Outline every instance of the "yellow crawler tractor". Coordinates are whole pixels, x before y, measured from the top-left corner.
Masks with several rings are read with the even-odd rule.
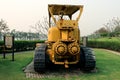
[[[83,6],[81,5],[48,5],[49,17],[49,24],[48,37],[47,41],[44,42],[46,43],[41,43],[41,44],[36,46],[34,58],[34,67],[35,71],[40,72],[40,71],[44,71],[46,68],[47,67],[55,67],[53,66],[48,66],[49,63],[51,63],[55,65],[63,65],[66,67],[64,68],[69,68],[70,65],[76,65],[82,69],[87,70],[89,71],[94,69],[96,64],[95,56],[94,55],[92,49],[87,47],[82,47],[84,46],[80,45],[80,31],[78,26],[78,22],[82,13],[83,9]],[[73,19],[73,15],[74,13],[78,14],[77,18],[74,21]],[[74,16],[76,16],[75,14]]]

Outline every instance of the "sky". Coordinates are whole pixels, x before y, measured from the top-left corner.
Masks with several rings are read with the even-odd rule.
[[[110,20],[114,18],[112,17],[116,17],[120,18],[120,0],[0,0],[0,19],[2,19],[6,21],[8,25],[11,30],[14,29],[21,31],[31,31],[32,33],[33,29],[29,26],[34,25],[39,21],[43,20],[43,17],[48,17],[48,4],[65,4],[80,5],[84,5],[83,13],[79,22],[79,26],[81,33],[82,36],[85,36],[91,34],[96,30],[101,28],[102,26],[103,28],[103,24],[107,23]]]

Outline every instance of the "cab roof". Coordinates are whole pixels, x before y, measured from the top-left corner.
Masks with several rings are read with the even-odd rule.
[[[65,15],[73,16],[71,15],[73,14],[77,11],[81,9],[79,8],[83,8],[83,5],[61,5],[53,4],[49,4],[48,7],[48,9],[50,9],[52,14],[55,15],[59,15],[61,10],[64,14]]]

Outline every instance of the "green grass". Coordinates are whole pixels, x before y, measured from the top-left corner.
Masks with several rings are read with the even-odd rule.
[[[32,60],[33,56],[33,52],[24,52],[20,54],[15,54],[15,60],[14,62],[10,61],[11,59],[11,55],[7,55],[6,58],[7,59],[3,59],[1,55],[0,56],[0,80],[120,80],[120,56],[113,54],[109,52],[107,52],[104,50],[94,49],[96,57],[97,62],[96,66],[98,71],[95,73],[87,73],[79,74],[75,76],[68,76],[67,78],[63,77],[56,77],[58,76],[54,77],[46,78],[39,79],[35,79],[25,78],[25,74],[22,70],[22,68],[28,64]]]

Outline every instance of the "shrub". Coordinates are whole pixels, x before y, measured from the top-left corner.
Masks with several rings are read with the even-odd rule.
[[[90,47],[97,48],[101,48],[113,50],[118,51],[120,52],[120,42],[114,41],[105,41],[93,40],[89,40],[88,43],[89,48]]]
[[[14,44],[14,51],[23,51],[34,50],[36,45],[36,43],[43,43],[45,41],[41,40],[39,41],[15,41]],[[5,45],[4,44],[4,42],[2,41],[0,41],[0,46]],[[4,51],[3,50],[3,49],[4,48],[0,47],[0,52]],[[11,52],[10,50],[9,52]]]

